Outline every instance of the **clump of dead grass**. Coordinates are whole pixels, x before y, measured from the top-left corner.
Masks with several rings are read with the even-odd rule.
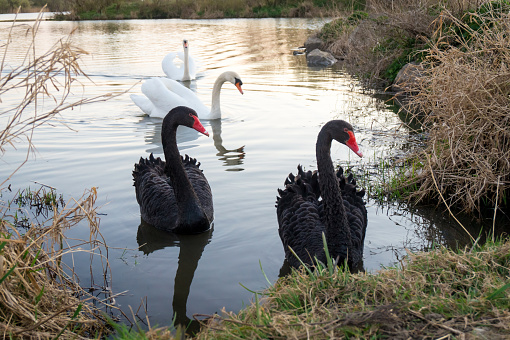
[[[99,308],[91,303],[92,299],[104,305],[109,301],[100,301],[77,283],[73,269],[63,262],[64,257],[68,258],[78,252],[86,252],[101,257],[107,265],[107,259],[102,253],[106,248],[99,231],[99,221],[96,211],[97,191],[93,188],[77,200],[69,200],[62,209],[54,209],[46,225],[34,224],[22,232],[11,223],[13,217],[9,213],[10,207],[1,206],[2,215],[0,221],[0,333],[3,337],[44,339],[65,338],[86,339],[108,333],[105,319]],[[63,232],[79,223],[88,223],[91,231],[90,239],[69,244]]]
[[[430,252],[408,254],[398,267],[383,269],[377,273],[351,274],[347,271],[326,269],[314,273],[312,277],[303,269],[281,279],[262,294],[263,301],[256,300],[253,305],[237,314],[224,312],[224,316],[213,315],[205,324],[197,339],[228,339],[239,338],[262,339],[310,339],[348,338],[353,339],[386,338],[397,339],[423,338],[427,339],[476,337],[481,336],[496,339],[510,336],[510,296],[507,290],[510,271],[510,243],[490,242],[483,246],[457,252],[441,247]]]
[[[418,190],[410,194],[410,198],[416,201],[444,199],[447,204],[456,206],[466,211],[478,211],[487,206],[496,208],[508,205],[507,199],[510,186],[510,70],[510,35],[510,15],[506,12],[495,13],[491,11],[484,14],[471,13],[469,20],[461,20],[445,10],[438,20],[437,29],[430,42],[431,47],[427,51],[428,56],[423,62],[423,75],[413,82],[405,86],[404,94],[411,94],[404,108],[415,113],[415,117],[420,118],[429,138],[426,149],[410,156],[411,159],[420,159],[423,165],[421,173],[407,180],[406,184],[419,184]]]

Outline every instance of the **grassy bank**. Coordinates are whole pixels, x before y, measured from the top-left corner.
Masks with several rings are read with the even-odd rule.
[[[215,0],[169,0],[165,1],[159,0],[111,0],[107,1],[99,0],[88,0],[72,3],[69,8],[70,14],[58,16],[59,19],[81,20],[108,19],[147,19],[186,18],[196,19],[205,18],[242,18],[283,17],[320,17],[335,15],[340,10],[351,9],[360,9],[364,7],[364,0],[252,0],[248,1],[238,0],[219,1]]]
[[[510,242],[489,242],[482,246],[477,246],[457,252],[440,247],[428,253],[411,253],[396,267],[383,269],[376,273],[351,274],[345,271],[327,267],[310,274],[303,269],[283,278],[260,294],[253,305],[237,314],[231,313],[212,316],[197,339],[331,339],[375,339],[384,338],[399,339],[420,338],[425,339],[458,338],[501,339],[510,337],[510,296],[508,292],[510,269]]]
[[[223,310],[221,314],[193,316],[202,322],[202,330],[193,339],[399,339],[507,339],[510,335],[510,242],[490,240],[482,246],[475,244],[470,247],[456,251],[440,246],[429,252],[410,253],[394,267],[384,268],[377,272],[352,274],[330,264],[325,265],[319,264],[317,271],[294,270],[263,291],[254,293],[252,305],[236,313]],[[146,333],[129,331],[125,326],[120,326],[115,339],[180,339],[185,337],[182,329],[172,333],[172,328],[158,328]]]

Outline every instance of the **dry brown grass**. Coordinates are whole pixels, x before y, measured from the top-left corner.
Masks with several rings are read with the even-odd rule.
[[[428,58],[423,62],[424,72],[417,82],[408,85],[406,92],[418,95],[411,96],[405,108],[418,113],[428,133],[427,149],[410,157],[420,159],[423,164],[423,170],[420,175],[410,180],[419,184],[419,190],[411,195],[412,199],[419,201],[426,199],[438,200],[440,191],[448,204],[457,206],[466,211],[479,211],[483,206],[496,207],[507,204],[508,192],[510,185],[510,96],[510,35],[510,16],[504,13],[498,16],[488,14],[484,18],[476,17],[486,23],[476,32],[449,12],[445,11],[438,21],[437,30],[430,41],[431,47],[428,51]],[[463,36],[454,32],[459,32],[458,28],[467,33]],[[451,23],[446,30],[445,22]]]
[[[352,73],[359,74],[364,82],[371,86],[381,86],[385,85],[384,73],[392,62],[400,57],[403,51],[402,46],[406,41],[417,40],[416,45],[421,43],[416,39],[422,36],[429,37],[432,33],[431,24],[436,16],[430,11],[431,6],[437,6],[437,1],[407,0],[387,1],[367,1],[366,11],[369,15],[369,19],[360,22],[352,27],[346,27],[342,35],[335,41],[328,45],[327,49],[335,55],[342,57],[347,68]]]
[[[107,248],[99,231],[99,219],[96,213],[95,201],[97,196],[96,188],[91,188],[78,200],[70,199],[60,210],[55,204],[48,209],[53,215],[44,221],[25,219],[23,229],[17,223],[19,210],[13,211],[9,204],[1,203],[0,208],[0,335],[5,338],[52,339],[58,338],[89,339],[107,333],[105,320],[101,310],[113,297],[106,284],[108,268]],[[84,104],[108,99],[121,93],[104,95],[92,98],[73,97],[76,85],[80,85],[80,77],[87,77],[80,68],[79,58],[87,52],[71,44],[71,35],[58,41],[51,49],[41,55],[37,55],[37,33],[41,21],[29,25],[13,23],[2,47],[0,70],[0,99],[9,99],[8,103],[2,103],[0,114],[1,127],[0,134],[0,152],[4,154],[9,146],[14,148],[17,142],[24,140],[29,144],[27,155],[33,150],[32,137],[37,127],[52,120],[63,111]],[[97,258],[103,271],[103,288],[107,301],[102,301],[92,295],[94,290],[83,289],[74,270],[74,258],[78,252],[90,256],[91,262]],[[87,240],[71,240],[66,238],[64,231],[80,223],[88,223],[91,237]],[[18,43],[28,47],[18,66],[8,57],[13,55],[8,51]],[[0,189],[11,177],[17,169],[12,174],[3,174],[0,180]]]
[[[43,339],[52,339],[59,336],[65,338],[88,339],[108,332],[105,326],[106,320],[98,307],[91,304],[93,299],[101,305],[109,301],[100,301],[88,291],[80,287],[74,274],[74,268],[67,265],[62,261],[64,257],[69,258],[79,252],[86,252],[101,258],[105,273],[108,261],[104,254],[106,247],[99,232],[99,220],[96,213],[95,201],[97,196],[97,191],[93,188],[77,200],[71,200],[59,211],[54,206],[54,214],[49,219],[47,225],[33,224],[27,229],[21,232],[9,222],[13,217],[8,215],[9,207],[1,206],[2,215],[0,221],[0,333],[3,337]],[[70,245],[63,232],[79,223],[88,223],[91,231],[90,240],[75,241]]]

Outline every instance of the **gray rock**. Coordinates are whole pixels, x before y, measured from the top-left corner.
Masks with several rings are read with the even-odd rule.
[[[390,89],[395,92],[409,92],[413,89],[417,89],[417,84],[419,80],[423,75],[423,68],[421,65],[413,62],[407,64],[400,70],[395,79]]]
[[[332,54],[328,52],[321,51],[318,49],[316,49],[308,53],[306,57],[308,65],[317,66],[330,66],[337,62],[337,60]]]
[[[323,41],[319,38],[315,36],[311,36],[310,35],[304,44],[307,54],[308,53],[316,49],[321,49],[323,46]]]

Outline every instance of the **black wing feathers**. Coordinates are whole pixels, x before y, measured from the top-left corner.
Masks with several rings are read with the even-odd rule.
[[[293,249],[302,261],[308,265],[313,266],[315,256],[322,261],[326,261],[323,246],[322,233],[325,229],[321,216],[323,216],[323,206],[320,198],[321,194],[319,185],[320,177],[316,171],[305,171],[298,165],[298,172],[296,176],[291,173],[285,181],[285,186],[283,190],[279,189],[276,203],[279,228],[279,234],[283,244],[286,257],[290,265],[297,268],[301,264],[290,251],[289,246]],[[355,180],[351,174],[345,178],[341,166],[335,175],[337,175],[351,233],[351,244],[349,248],[349,262],[356,263],[362,261],[363,247],[367,223],[367,214],[365,204],[363,200],[364,190],[358,191]],[[334,249],[328,249],[335,259],[342,254],[336,255]]]

